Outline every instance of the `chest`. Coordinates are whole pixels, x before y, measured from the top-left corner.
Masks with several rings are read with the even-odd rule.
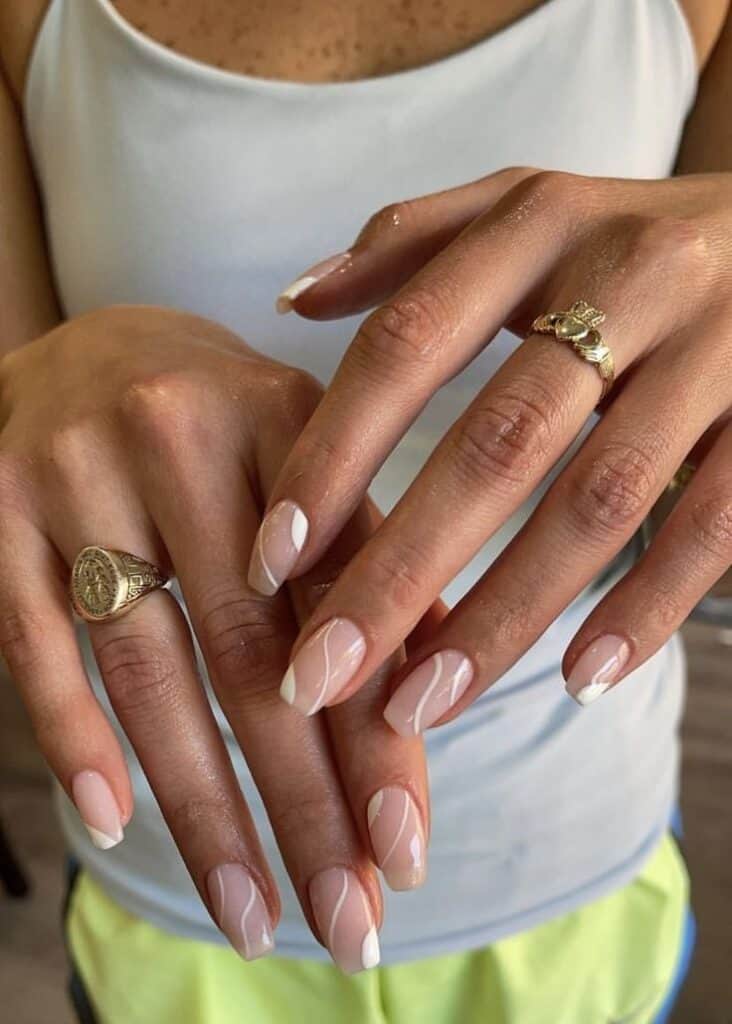
[[[140,31],[176,51],[212,65],[250,75],[307,82],[352,80],[382,75],[438,60],[485,38],[539,5],[544,0],[353,0],[345,5],[339,0],[163,0],[113,0],[118,12]]]

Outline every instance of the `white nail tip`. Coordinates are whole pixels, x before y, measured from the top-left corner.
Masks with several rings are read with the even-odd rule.
[[[369,969],[378,965],[380,961],[380,950],[378,936],[375,927],[372,926],[363,940],[361,952],[361,961],[364,969]]]
[[[284,313],[289,311],[294,300],[316,282],[318,278],[314,276],[305,275],[295,281],[280,293],[276,302],[277,312]]]
[[[309,525],[308,520],[304,513],[297,507],[293,513],[291,525],[291,537],[293,545],[298,553],[301,551],[307,538]]]
[[[372,824],[382,807],[384,798],[382,790],[373,795],[368,804],[367,811],[367,817],[368,827],[371,828]]]
[[[108,850],[119,844],[123,838],[123,833],[121,827],[116,837],[108,835],[96,829],[89,825],[85,825],[95,847],[101,850]]]
[[[592,703],[605,693],[609,689],[610,683],[591,683],[580,689],[577,693],[573,695],[576,702],[582,706],[586,706]]]
[[[294,669],[291,664],[283,678],[280,689],[280,697],[289,704],[293,705],[295,700],[296,690],[296,682]]]

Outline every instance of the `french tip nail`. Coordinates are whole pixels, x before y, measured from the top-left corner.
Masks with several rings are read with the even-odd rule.
[[[590,683],[575,693],[568,689],[567,691],[577,704],[583,707],[587,706],[595,701],[605,693],[610,687],[610,683]]]
[[[279,315],[285,315],[289,313],[293,310],[293,303],[286,295],[282,294],[276,298],[275,309]]]
[[[328,258],[314,265],[297,278],[280,293],[276,300],[275,307],[279,314],[289,313],[293,308],[294,301],[312,286],[321,281],[336,270],[344,266],[351,258],[351,253],[346,251]]]
[[[120,828],[118,834],[113,836],[107,834],[87,824],[85,826],[93,844],[98,849],[104,851],[111,849],[120,844],[124,838],[123,830]]]

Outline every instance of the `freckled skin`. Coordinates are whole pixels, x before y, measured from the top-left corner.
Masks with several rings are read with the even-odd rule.
[[[347,4],[340,0],[112,0],[119,13],[137,29],[175,51],[220,68],[256,76],[308,82],[350,80],[387,74],[435,61],[480,41],[541,4],[543,0],[353,0]]]

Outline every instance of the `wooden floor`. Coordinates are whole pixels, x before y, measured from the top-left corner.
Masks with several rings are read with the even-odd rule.
[[[687,836],[685,851],[690,866],[700,937],[691,975],[672,1024],[732,1024],[732,715],[732,633],[693,623],[685,629],[690,660],[691,685],[684,732],[683,806]],[[0,815],[33,879],[32,898],[16,903],[0,897],[0,1023],[5,1024],[73,1024],[64,995],[65,965],[58,924],[62,887],[62,845],[50,805],[46,777],[29,739],[23,715],[9,687],[0,680]],[[172,1024],[176,1022],[156,1021],[149,1024]]]

